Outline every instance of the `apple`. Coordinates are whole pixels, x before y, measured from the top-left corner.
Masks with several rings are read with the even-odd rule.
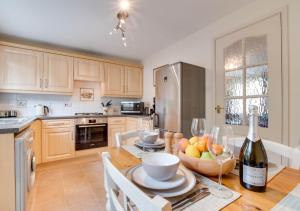
[[[201,158],[199,159],[206,160],[214,160],[214,157],[209,153],[211,152],[203,152]]]

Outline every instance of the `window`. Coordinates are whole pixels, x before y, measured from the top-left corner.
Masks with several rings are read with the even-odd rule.
[[[268,111],[269,107],[268,102],[268,66],[267,43],[267,35],[262,35],[264,36],[250,37],[236,41],[224,49],[225,91],[225,123],[233,125],[248,125],[248,110],[250,104],[259,106],[259,126],[266,128],[268,127]]]

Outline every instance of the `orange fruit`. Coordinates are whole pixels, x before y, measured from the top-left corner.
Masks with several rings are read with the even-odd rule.
[[[189,140],[185,138],[182,138],[178,143],[178,145],[179,149],[183,152],[185,152],[185,150],[189,144]]]
[[[214,153],[214,154],[219,155],[223,153],[223,146],[216,144],[212,144],[212,149]]]

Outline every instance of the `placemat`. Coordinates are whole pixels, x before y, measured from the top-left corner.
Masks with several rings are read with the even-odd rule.
[[[187,211],[200,211],[198,210],[205,211],[212,211],[219,210],[225,207],[237,199],[241,196],[241,194],[228,188],[224,186],[223,187],[232,191],[233,195],[231,198],[227,199],[222,199],[217,197],[212,194],[209,195],[188,207],[183,210]],[[211,180],[206,177],[199,174],[195,173],[195,175],[200,182],[198,185],[202,186],[211,187],[219,184]],[[130,175],[127,175],[133,167],[130,167],[125,170],[121,171],[128,177],[126,178],[130,179]],[[173,197],[168,200],[172,201],[177,198]],[[178,199],[182,199],[182,196],[179,196]],[[187,195],[191,192],[188,193],[184,195]]]
[[[268,182],[272,180],[276,175],[282,171],[285,167],[284,165],[277,164],[273,163],[269,163],[268,166],[268,176],[267,180]],[[234,169],[230,172],[235,175],[239,176],[239,169],[237,168]]]
[[[153,152],[146,152],[138,148],[133,145],[122,145],[121,147],[128,152],[138,158],[140,158],[143,156],[141,155],[152,153],[160,152],[164,152],[164,149]]]
[[[274,207],[270,210],[273,211],[299,211],[300,209],[300,184],[298,184],[295,188]]]
[[[231,203],[237,199],[241,196],[241,194],[228,188],[224,186],[223,187],[232,191],[233,195],[231,198],[227,199],[218,198],[212,194],[202,199],[196,203],[190,206],[183,210],[190,211],[200,211],[198,210],[205,211],[212,211],[219,210],[223,208]],[[199,183],[208,187],[211,187],[219,184],[209,179],[208,178],[201,175],[197,174],[197,178],[202,182]]]

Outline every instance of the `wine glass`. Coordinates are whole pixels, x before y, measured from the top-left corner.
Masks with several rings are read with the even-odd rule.
[[[149,119],[141,117],[142,118],[138,118],[137,125],[137,129],[139,132],[139,137],[140,139],[136,141],[138,142],[142,141],[142,137],[143,137],[145,131],[147,131],[151,130],[151,124],[149,120]],[[147,151],[146,146],[143,142],[142,147],[142,149],[144,152]]]
[[[194,136],[199,136],[199,137],[204,135],[205,133],[205,119],[201,118],[193,118],[191,128],[191,134]]]
[[[234,150],[234,145],[232,145],[229,141],[233,136],[233,131],[231,126],[229,125],[222,125],[224,126],[217,127],[213,127],[211,131],[210,137],[208,145],[208,149],[213,157],[216,159],[219,165],[218,185],[210,188],[211,193],[215,195],[217,197],[227,199],[227,198],[231,198],[233,194],[232,191],[222,186],[222,172],[223,162],[227,160],[232,158]]]

